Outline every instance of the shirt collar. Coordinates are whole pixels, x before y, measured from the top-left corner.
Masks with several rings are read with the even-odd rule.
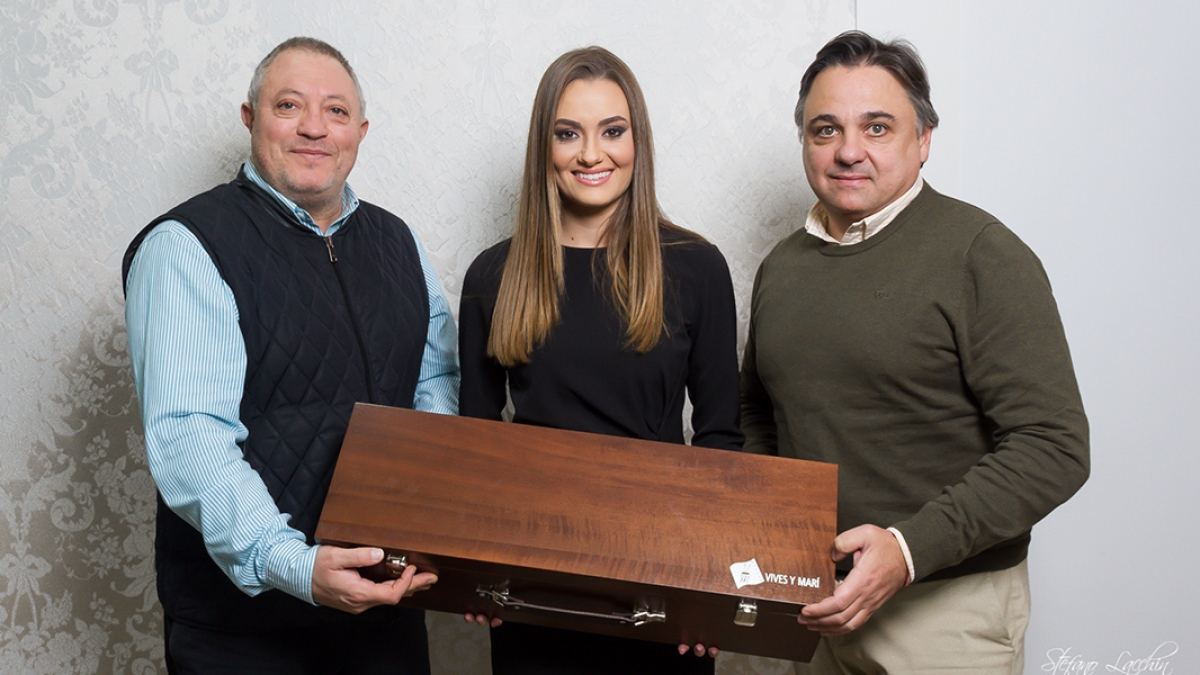
[[[273,187],[262,178],[249,158],[244,163],[244,173],[248,179],[266,191],[292,213],[302,225],[320,236],[331,236],[336,233],[349,217],[358,208],[360,201],[348,183],[344,186],[342,197],[342,213],[330,226],[324,233],[305,209],[300,207]]]
[[[810,209],[806,219],[805,228],[808,233],[830,243],[841,245],[847,245],[860,243],[873,236],[893,221],[898,214],[902,211],[916,198],[924,184],[922,179],[919,175],[913,185],[900,197],[878,212],[862,220],[852,223],[840,241],[830,235],[827,228],[828,220],[828,213],[819,201]]]

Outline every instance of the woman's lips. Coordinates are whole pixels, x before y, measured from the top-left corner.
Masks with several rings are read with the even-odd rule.
[[[609,170],[591,172],[575,171],[573,174],[577,180],[586,185],[593,186],[602,184],[612,175],[613,171]]]

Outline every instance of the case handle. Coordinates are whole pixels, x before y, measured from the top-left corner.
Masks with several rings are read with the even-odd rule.
[[[599,613],[531,603],[512,596],[507,589],[479,586],[476,593],[482,597],[490,599],[496,604],[506,609],[515,610],[527,609],[551,612],[591,618],[610,620],[634,626],[640,626],[650,623],[666,622],[666,611],[649,610],[642,602],[631,613]]]

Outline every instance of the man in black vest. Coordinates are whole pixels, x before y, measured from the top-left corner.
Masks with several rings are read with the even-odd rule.
[[[240,116],[251,133],[251,156],[235,179],[175,207],[141,231],[125,256],[126,319],[150,466],[160,492],[155,558],[170,673],[430,673],[423,613],[394,605],[437,580],[410,567],[395,581],[374,584],[356,570],[382,560],[382,550],[317,547],[312,538],[353,405],[361,401],[453,414],[457,411],[458,375],[455,328],[436,276],[415,236],[399,218],[358,198],[345,182],[368,128],[360,85],[345,57],[328,44],[310,38],[293,38],[276,47],[257,67]]]

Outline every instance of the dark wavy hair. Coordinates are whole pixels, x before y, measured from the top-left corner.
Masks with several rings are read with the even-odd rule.
[[[918,136],[927,128],[936,128],[940,119],[931,102],[929,81],[922,61],[911,43],[901,39],[883,42],[861,31],[847,31],[832,39],[818,52],[814,61],[803,75],[794,118],[802,136],[804,132],[804,113],[806,101],[816,77],[823,71],[832,66],[852,67],[865,66],[876,66],[884,69],[894,76],[907,93],[915,111]]]

